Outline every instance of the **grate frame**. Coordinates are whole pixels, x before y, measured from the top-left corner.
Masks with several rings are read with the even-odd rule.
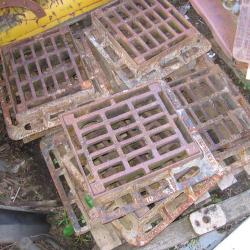
[[[121,162],[124,168],[121,172],[128,174],[134,173],[138,170],[143,169],[146,175],[153,172],[149,166],[168,158],[171,154],[166,153],[161,154],[160,147],[166,143],[174,142],[178,140],[178,145],[174,145],[172,151],[176,150],[175,154],[178,154],[185,150],[187,154],[187,159],[194,158],[201,155],[199,148],[191,138],[190,134],[184,126],[183,132],[179,129],[174,120],[178,118],[173,110],[168,110],[160,96],[162,94],[164,99],[164,92],[159,83],[154,83],[130,90],[123,93],[119,93],[108,98],[104,98],[84,107],[67,112],[61,116],[62,125],[81,168],[82,164],[80,158],[83,154],[88,166],[92,180],[88,180],[90,188],[90,193],[95,197],[109,191],[106,185],[120,178],[122,174],[112,177],[107,177],[103,180],[99,171],[114,167],[112,166]],[[165,138],[161,138],[157,141],[154,141],[153,136],[157,137],[159,133],[166,130]],[[142,158],[134,160],[137,156]],[[110,156],[110,160],[105,156]],[[186,140],[184,136],[189,137]],[[136,143],[135,147],[132,143]],[[147,153],[147,157],[143,155]]]
[[[210,44],[168,1],[153,0],[147,1],[132,0],[128,1],[118,1],[98,10],[93,13],[93,26],[86,30],[87,37],[105,59],[115,70],[121,79],[131,88],[140,81],[144,79],[146,81],[159,79],[159,76],[169,74],[183,65],[188,63],[205,53],[210,49]],[[149,24],[150,28],[148,29],[139,22],[138,19],[145,19],[145,22]],[[138,33],[131,27],[131,23],[139,27],[141,31]],[[124,20],[117,12],[124,12],[127,17]],[[145,7],[144,10],[137,8],[135,2]],[[144,42],[149,40],[155,45],[151,47]],[[108,17],[112,15],[118,21],[114,21]],[[127,37],[126,33],[131,33],[131,37]],[[158,37],[162,41],[158,41],[154,36]],[[155,19],[156,23],[149,19],[151,18]],[[123,29],[128,30],[124,34]],[[136,15],[132,14],[135,9]],[[175,31],[173,27],[178,30],[179,32]],[[126,9],[131,7],[130,11]],[[158,13],[162,13],[163,17]],[[165,30],[165,33],[161,30]]]
[[[107,78],[97,60],[94,56],[85,37],[79,41],[74,38],[69,27],[67,26],[62,28],[53,30],[31,40],[27,40],[8,47],[3,48],[1,53],[4,63],[4,80],[1,84],[0,89],[0,98],[7,129],[10,137],[15,140],[24,139],[28,141],[40,136],[47,130],[60,125],[58,116],[66,110],[80,106],[93,101],[97,96],[107,96],[112,89]],[[53,81],[55,89],[50,94],[46,87],[46,79]],[[72,74],[74,71],[78,79],[70,80],[68,74]],[[31,76],[32,67],[36,68],[38,75]],[[36,82],[41,82],[40,89],[35,90]],[[20,69],[23,69],[26,77],[20,76]],[[68,59],[68,63],[63,64],[64,60],[62,58]],[[47,68],[43,73],[42,69],[44,64]],[[42,96],[37,96],[39,91],[43,93]],[[23,92],[29,87],[29,91]],[[59,79],[64,82],[58,83]],[[51,66],[54,62],[55,67]],[[47,83],[52,84],[49,80]],[[48,44],[47,48],[44,44]],[[41,52],[38,48],[42,48]],[[31,54],[27,53],[28,50]]]
[[[63,151],[61,151],[61,145],[67,145],[66,137],[62,134],[55,137],[53,136],[48,136],[43,138],[40,143],[40,147],[44,158],[46,161],[49,171],[57,190],[64,207],[71,222],[74,229],[76,235],[79,236],[84,234],[90,231],[96,243],[99,247],[104,245],[108,246],[112,249],[120,245],[121,245],[121,241],[114,228],[111,223],[104,225],[97,223],[93,223],[88,216],[87,209],[84,205],[83,200],[84,192],[79,184],[81,182],[79,178],[75,178],[77,175],[77,169],[66,167],[62,160],[66,160],[68,163],[68,155],[70,158],[70,151],[67,156],[63,157]]]
[[[135,213],[126,215],[123,219],[113,221],[114,225],[121,234],[124,239],[131,245],[138,247],[144,246],[154,239],[158,235],[168,226],[184,212],[204,195],[209,191],[214,188],[221,179],[221,175],[216,175],[208,179],[193,186],[188,187],[181,192],[178,192],[173,195],[170,200],[165,200],[157,204],[150,210],[146,209],[147,213],[140,217]],[[180,197],[185,198],[184,200],[180,201]],[[130,229],[125,225],[130,225]]]

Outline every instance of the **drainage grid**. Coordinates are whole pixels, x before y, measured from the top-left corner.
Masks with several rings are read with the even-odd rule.
[[[55,29],[41,36],[31,40],[26,40],[10,47],[6,47],[2,49],[2,55],[4,70],[4,80],[1,87],[1,103],[9,135],[12,139],[17,140],[32,136],[59,125],[58,115],[69,109],[89,102],[99,95],[107,95],[109,89],[108,81],[95,60],[94,56],[90,54],[91,50],[86,51],[83,46],[79,46],[85,41],[79,42],[74,39],[68,26],[61,29]],[[90,61],[85,59],[90,59],[94,63],[94,67],[89,67]],[[92,73],[91,81],[88,77],[92,70],[96,70]],[[88,66],[88,73],[85,71]]]
[[[67,141],[66,135],[62,131],[58,133],[43,139],[41,143],[41,149],[56,187],[77,235],[83,234],[92,228],[98,221],[90,219],[89,215],[93,209],[89,207],[84,200],[87,194],[85,189],[86,185],[80,175],[80,171],[75,161],[74,155]],[[112,220],[112,225],[116,227],[121,233],[122,237],[129,243],[133,245],[140,246],[144,245],[155,237],[176,218],[203,195],[213,187],[214,187],[221,177],[221,175],[215,175],[212,177],[195,183],[191,186],[187,186],[182,190],[177,190],[167,198],[158,202],[154,202],[147,206],[142,207],[131,213],[117,220]],[[125,199],[115,199],[116,204],[126,205]],[[180,179],[190,178],[195,173],[191,171],[188,176],[179,175]],[[157,182],[151,187],[157,190]],[[85,224],[82,223],[82,218],[84,218]],[[128,224],[130,228],[126,228]],[[109,223],[104,225],[111,225]]]
[[[124,83],[131,87],[143,79],[148,81],[154,79],[159,79],[160,76],[169,74],[183,65],[195,59],[205,53],[210,49],[210,43],[180,14],[167,0],[150,0],[146,1],[136,0],[130,0],[128,1],[118,1],[98,10],[93,13],[93,25],[86,31],[86,35],[106,60],[115,70]]]
[[[63,126],[75,156],[79,168],[83,176],[89,192],[96,202],[96,208],[92,211],[90,216],[94,219],[101,218],[102,223],[106,223],[144,206],[167,197],[177,190],[181,190],[188,186],[210,177],[219,171],[219,167],[199,135],[189,131],[178,117],[165,94],[160,82],[143,86],[114,95],[109,98],[104,98],[81,108],[66,113],[61,116]],[[127,202],[126,206],[119,206],[114,201],[120,198]]]

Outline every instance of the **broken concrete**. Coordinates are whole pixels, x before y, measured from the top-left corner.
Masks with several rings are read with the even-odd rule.
[[[197,211],[192,213],[190,216],[190,221],[194,230],[196,234],[201,235],[214,230],[225,225],[227,221],[226,222],[226,217],[223,211],[219,205],[211,205],[209,206],[201,209]]]

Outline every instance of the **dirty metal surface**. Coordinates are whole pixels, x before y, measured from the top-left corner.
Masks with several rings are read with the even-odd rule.
[[[91,210],[84,201],[84,198],[86,194],[86,184],[74,159],[74,155],[67,141],[65,134],[62,131],[51,137],[44,138],[41,143],[41,149],[54,182],[74,228],[78,235],[83,234],[87,231],[92,229],[95,225],[96,221],[90,219],[89,214]],[[216,184],[220,178],[219,174],[200,182],[196,183],[191,187],[187,187],[183,190],[174,193],[166,199],[163,200],[144,207],[119,219],[105,225],[113,225],[121,234],[124,239],[132,245],[141,246],[146,244],[155,237],[176,218],[180,215],[200,197]],[[78,219],[76,219],[76,212],[73,212],[72,205],[76,203],[76,199],[78,205],[83,207],[78,207]],[[79,224],[83,215],[88,226]],[[118,199],[117,203],[125,204],[123,199]],[[82,216],[79,214],[82,212]]]
[[[31,11],[35,14],[37,18],[41,18],[45,16],[46,14],[42,7],[36,2],[31,0],[4,0],[0,1],[0,9],[7,8],[11,8],[9,7],[16,8],[23,8],[27,9]]]
[[[219,176],[214,176],[210,178],[191,187],[187,188],[181,192],[176,193],[171,200],[163,200],[160,204],[156,204],[154,208],[146,208],[150,210],[141,217],[133,213],[113,222],[114,226],[118,229],[124,239],[131,245],[139,247],[143,246],[147,244],[152,240],[185,211],[187,209],[192,205],[208,191],[214,187],[219,181],[221,177]]]
[[[17,140],[32,136],[59,125],[58,115],[66,110],[93,101],[97,95],[106,95],[111,89],[105,76],[91,52],[85,39],[80,42],[74,39],[69,28],[66,27],[61,29],[56,29],[46,33],[43,36],[8,47],[2,48],[2,54],[4,70],[4,81],[1,87],[1,103],[9,135],[12,139]]]
[[[177,76],[177,74],[173,74],[169,77],[165,79],[166,84],[171,87],[177,99],[173,100],[175,104],[176,109],[185,110],[191,119],[200,134],[215,157],[228,173],[233,172],[239,168],[243,168],[248,163],[250,158],[249,151],[250,144],[249,140],[250,136],[249,132],[250,126],[249,105],[232,82],[218,66],[208,61],[205,57],[201,57],[198,61],[197,65],[185,69],[180,73],[183,77]]]
[[[78,166],[87,185],[87,190],[95,200],[97,206],[91,212],[91,218],[96,219],[101,219],[102,223],[108,222],[162,199],[166,198],[176,191],[208,178],[218,172],[219,168],[216,162],[199,135],[198,136],[192,125],[187,128],[186,126],[174,111],[160,82],[147,85],[117,94],[109,98],[104,98],[94,103],[62,115],[62,123],[75,156]],[[183,114],[182,119],[190,125],[190,119]],[[124,200],[123,205],[119,205],[118,199]]]
[[[118,1],[95,11],[93,15],[93,26],[86,32],[87,36],[111,66],[115,68],[122,80],[131,87],[135,84],[137,78],[158,79],[161,74],[167,75],[187,63],[208,51],[210,48],[210,44],[167,0],[151,0],[147,1],[135,0]]]
[[[241,4],[240,13],[240,15],[238,19],[238,23],[234,42],[233,53],[234,56],[237,60],[245,62],[249,64],[250,64],[250,2],[246,0],[243,0]]]

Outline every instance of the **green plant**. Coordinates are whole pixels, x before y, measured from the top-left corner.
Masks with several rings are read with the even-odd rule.
[[[213,194],[211,197],[211,201],[214,203],[218,203],[222,201],[222,200],[219,196],[218,194]]]
[[[86,234],[80,236],[76,236],[74,241],[75,245],[79,245],[81,246],[86,244],[87,243],[92,242],[92,240],[93,240],[91,235],[90,233],[86,233]]]
[[[74,229],[71,223],[67,224],[64,228],[63,233],[65,237],[70,237],[74,235]]]
[[[60,218],[57,223],[58,226],[60,227],[64,226],[63,233],[64,236],[66,237],[70,237],[74,235],[74,229],[72,225],[69,220],[69,219],[65,210],[64,210],[62,214],[59,216]]]
[[[57,225],[60,226],[64,226],[68,224],[69,224],[69,220],[66,212],[65,209],[59,216],[59,220],[57,221]]]

